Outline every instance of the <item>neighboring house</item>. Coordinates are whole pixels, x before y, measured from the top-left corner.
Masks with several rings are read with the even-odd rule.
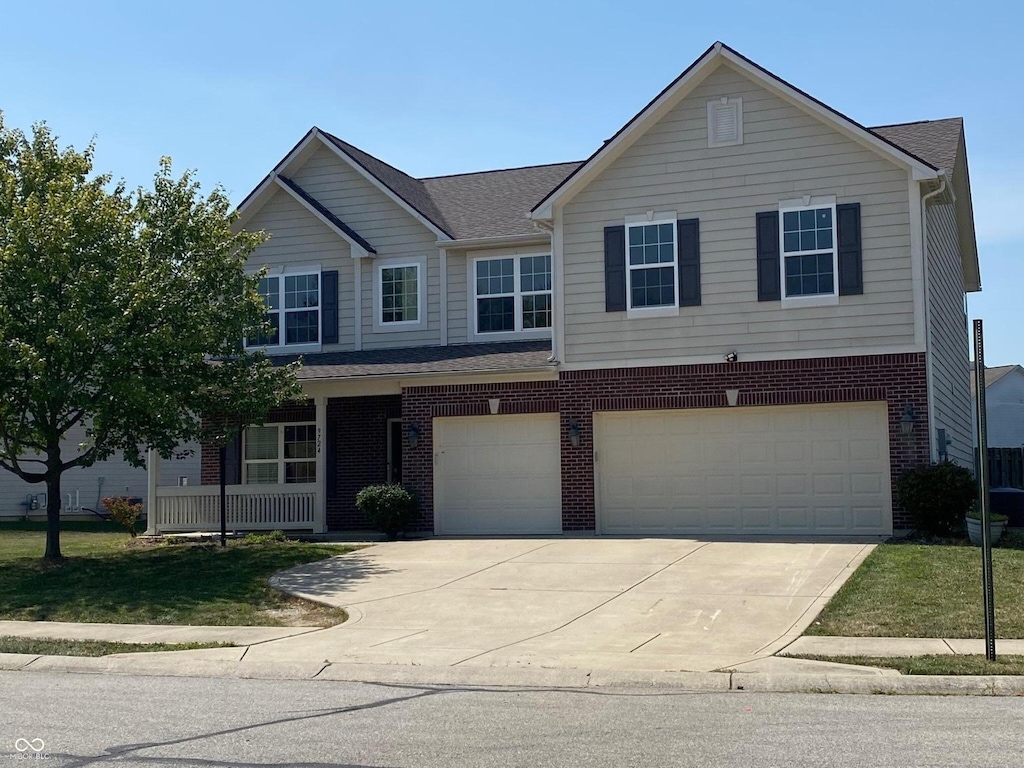
[[[1019,364],[995,367],[986,367],[985,372],[987,443],[990,448],[1019,448],[1024,446],[1024,369]],[[972,445],[977,447],[975,414],[972,407]],[[974,380],[972,376],[971,383],[972,403],[975,392]]]
[[[109,496],[118,495],[142,498],[145,503],[148,499],[147,473],[145,468],[134,468],[117,456],[84,468],[78,467],[69,470],[62,475],[62,489],[61,510],[64,515],[93,515],[88,510],[104,511],[100,499]],[[46,516],[46,489],[44,483],[29,484],[6,470],[0,470],[0,520],[30,516]],[[181,449],[183,453],[191,448],[192,455],[164,462],[163,480],[164,484],[177,484],[182,476],[188,479],[184,481],[195,486],[200,480],[200,452],[198,444]],[[65,459],[78,454],[78,445],[86,440],[85,427],[75,426],[68,432],[63,443],[62,452]],[[32,471],[34,466],[27,464],[26,468]]]
[[[442,534],[549,534],[578,530],[614,534],[885,536],[908,521],[893,505],[893,481],[902,471],[936,458],[936,430],[947,430],[953,459],[972,466],[965,292],[981,290],[963,128],[958,118],[867,129],[717,42],[586,161],[416,179],[321,129],[313,128],[240,205],[240,225],[272,234],[249,262],[268,271],[261,284],[275,333],[247,342],[285,360],[305,357],[300,379],[310,402],[278,410],[229,449],[227,467],[232,526],[349,530],[366,527],[353,498],[365,484],[398,480],[420,494],[420,530]],[[212,525],[216,488],[168,490],[161,528]],[[219,481],[216,449],[203,452],[203,481]]]

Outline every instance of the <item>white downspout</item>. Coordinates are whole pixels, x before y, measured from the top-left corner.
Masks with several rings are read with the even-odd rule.
[[[927,212],[927,204],[930,199],[944,193],[947,187],[947,177],[945,171],[940,170],[938,176],[940,183],[939,187],[921,197],[922,244],[923,256],[924,292],[926,323],[925,339],[928,421],[929,458],[933,462],[937,457],[934,437],[935,433],[934,384],[933,357],[931,348],[932,328],[932,316],[930,300],[930,282],[929,263],[930,251],[928,239]]]

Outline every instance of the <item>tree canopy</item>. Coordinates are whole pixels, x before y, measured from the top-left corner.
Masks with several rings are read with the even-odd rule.
[[[264,326],[264,306],[257,290],[259,275],[246,272],[245,261],[266,235],[235,229],[233,207],[220,186],[204,197],[193,171],[174,177],[169,157],[161,159],[152,187],[128,191],[125,184],[93,171],[94,144],[81,151],[62,147],[45,124],[36,124],[29,135],[5,126],[0,113],[0,466],[26,481],[48,483],[48,558],[59,558],[59,480],[62,472],[119,454],[133,466],[142,466],[147,448],[168,456],[183,442],[226,439],[225,429],[258,419],[272,406],[298,396],[294,366],[275,367],[266,356],[244,353],[241,340]],[[78,423],[86,429],[87,441],[65,457],[62,438]],[[231,414],[231,419],[210,419],[214,414]]]

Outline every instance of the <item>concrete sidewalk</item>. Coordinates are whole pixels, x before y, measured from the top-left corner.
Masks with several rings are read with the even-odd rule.
[[[902,638],[880,637],[854,637],[802,636],[780,652],[780,656],[797,655],[882,657],[906,657],[928,655],[985,655],[985,641],[981,639]],[[997,654],[1024,655],[1024,639],[1001,639],[996,641]]]
[[[0,621],[0,637],[7,636],[26,638],[104,641],[145,644],[150,643],[229,643],[240,646],[248,646],[318,631],[320,627],[209,626],[187,625],[158,625],[15,621]]]

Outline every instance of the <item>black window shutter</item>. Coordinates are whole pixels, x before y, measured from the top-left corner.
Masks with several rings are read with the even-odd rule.
[[[781,300],[779,224],[779,211],[770,211],[756,213],[756,234],[758,301],[772,301]]]
[[[699,219],[677,220],[677,240],[679,299],[679,306],[699,306],[701,302],[700,267]]]
[[[339,340],[339,301],[338,297],[339,279],[337,270],[321,272],[321,310],[322,344],[336,344]],[[357,260],[356,267],[360,265]]]
[[[626,310],[626,260],[625,225],[606,227],[604,231],[606,308],[606,312],[617,312]]]
[[[839,295],[858,295],[863,293],[862,254],[860,216],[860,203],[855,203],[837,204],[837,227],[839,282]]]
[[[227,442],[225,454],[225,481],[227,485],[236,485],[241,484],[242,480],[241,454],[242,444],[242,438],[241,431]]]

